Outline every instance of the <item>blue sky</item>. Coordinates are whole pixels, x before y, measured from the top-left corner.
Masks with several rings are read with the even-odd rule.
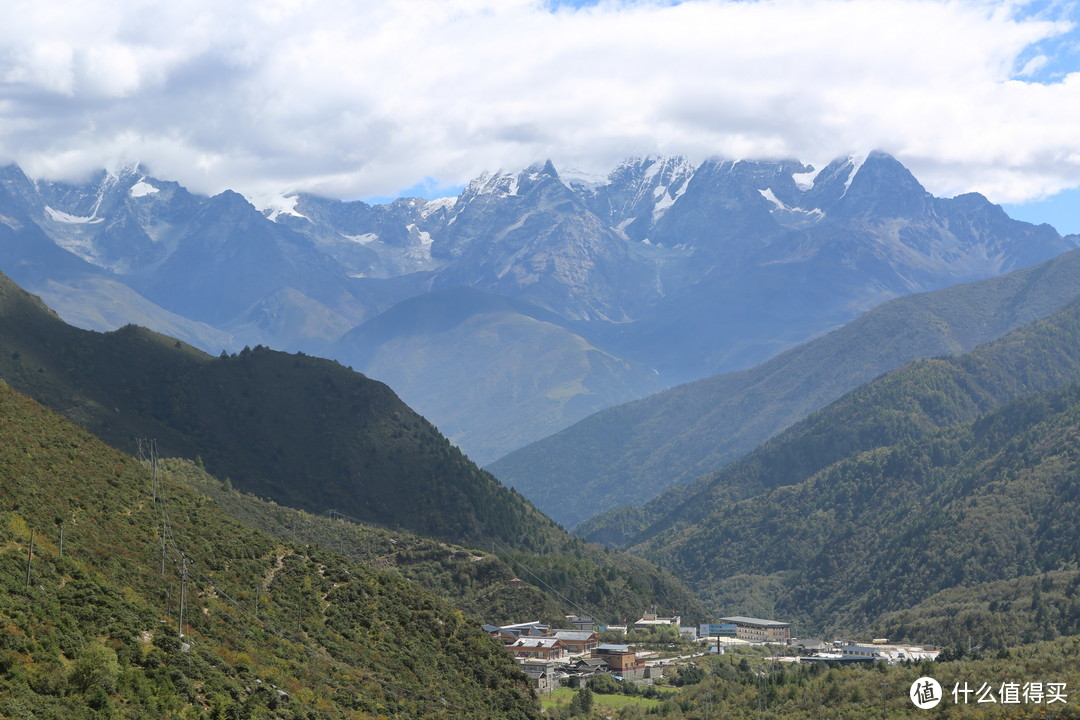
[[[1034,58],[1046,58],[1045,63],[1039,63],[1038,69],[1026,79],[1045,84],[1060,83],[1068,74],[1080,71],[1080,28],[1075,28],[1070,32],[1032,45],[1019,56],[1019,68]],[[1080,234],[1080,188],[1071,188],[1042,199],[1034,199],[1024,203],[1005,203],[1004,208],[1012,217],[1032,223],[1048,223],[1064,234]],[[1036,17],[1042,14],[1059,12],[1072,19],[1077,19],[1076,5],[1058,2],[1047,1],[1031,3],[1021,7],[1019,17]]]
[[[978,191],[1017,214],[1041,214],[1065,231],[1079,231],[1074,208],[1080,181],[1080,40],[1074,3],[1012,0],[598,0],[413,0],[409,3],[339,0],[177,0],[173,2],[91,0],[11,1],[0,29],[0,162],[17,162],[34,177],[74,178],[111,165],[140,162],[160,177],[175,179],[197,192],[240,191],[257,203],[300,190],[344,198],[450,195],[482,171],[520,168],[549,157],[558,168],[603,174],[629,155],[678,154],[691,158],[794,157],[819,166],[836,157],[882,149],[895,155],[936,196]]]
[[[1019,54],[1017,67],[1022,68],[1034,58],[1045,58],[1045,61],[1036,62],[1037,68],[1027,79],[1037,82],[1048,83],[1060,82],[1065,76],[1080,69],[1080,29],[1075,28],[1071,31],[1034,43]],[[1075,3],[1052,0],[1037,0],[1039,1],[1018,4],[1016,16],[1021,19],[1037,19],[1043,17],[1060,17],[1075,21],[1080,20]]]
[[[1048,223],[1062,234],[1080,234],[1080,189],[1073,188],[1046,199],[1017,204],[1003,204],[1005,211],[1013,218],[1036,224]]]

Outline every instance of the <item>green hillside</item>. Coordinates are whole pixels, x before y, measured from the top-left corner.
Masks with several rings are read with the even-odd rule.
[[[0,339],[9,350],[0,357],[0,379],[61,412],[116,447],[134,453],[137,438],[156,438],[163,454],[202,459],[207,470],[245,490],[291,506],[318,512],[334,509],[361,520],[395,526],[459,542],[500,541],[512,547],[537,550],[561,538],[564,533],[518,495],[475,466],[385,386],[328,360],[256,348],[216,359],[175,340],[131,325],[103,335],[66,326],[40,303],[4,278],[0,283]]]
[[[490,597],[464,591],[445,579],[430,587],[485,618],[513,611],[524,593],[534,593],[522,607],[554,614],[557,592],[601,619],[619,618],[657,606],[679,608],[689,617],[703,616],[703,606],[676,578],[641,559],[589,546],[560,529],[517,494],[477,467],[385,386],[328,360],[258,348],[216,358],[167,337],[133,326],[104,334],[78,330],[63,323],[36,299],[0,276],[0,338],[9,352],[0,355],[0,378],[79,423],[115,446],[135,453],[138,438],[155,438],[162,455],[198,460],[208,472],[249,493],[318,515],[329,511],[394,531],[407,531],[482,550],[495,550],[504,559],[497,572],[510,571],[535,588],[510,595],[490,575]],[[321,537],[350,535],[337,523],[317,536],[285,536],[294,542],[322,542]],[[261,510],[243,517],[271,533],[281,526]],[[455,578],[469,586],[480,565]],[[576,611],[559,599],[559,614]],[[425,540],[423,553],[430,553],[433,542]],[[371,528],[353,531],[370,538]]]
[[[355,523],[337,514],[333,517],[315,515],[256,498],[221,483],[190,462],[175,459],[162,461],[163,472],[211,498],[230,515],[288,542],[322,546],[362,564],[391,569],[447,599],[482,623],[507,624],[525,619],[544,620],[555,626],[564,625],[566,613],[589,615],[602,622],[642,615],[656,607],[678,608],[689,617],[704,617],[704,606],[674,576],[642,559],[625,553],[609,551],[567,535],[558,552],[539,554],[516,551],[500,543],[489,543],[485,549],[467,548],[402,531]]]
[[[746,456],[688,486],[675,488],[636,511],[624,510],[593,519],[584,529],[586,537],[603,537],[619,547],[639,544],[671,527],[698,522],[712,505],[747,497],[776,486],[793,485],[854,453],[919,438],[942,427],[972,420],[1010,400],[1029,393],[1052,389],[1080,380],[1080,299],[1046,318],[1026,325],[965,355],[916,360],[848,394],[766,442]]]
[[[1065,638],[994,652],[966,654],[961,658],[939,662],[834,666],[780,662],[745,651],[732,652],[723,656],[696,660],[694,671],[683,676],[695,681],[683,687],[679,696],[661,701],[649,717],[659,716],[671,720],[711,720],[715,718],[739,718],[767,720],[819,720],[823,718],[858,720],[948,718],[979,720],[1015,719],[1076,720],[1080,715],[1076,707],[1076,688],[1080,682],[1080,638]],[[943,689],[940,705],[931,710],[917,708],[908,695],[914,683],[925,676],[936,679]],[[1019,695],[1002,702],[1002,686],[1015,685]],[[620,720],[643,719],[644,713],[627,713]],[[1023,687],[1030,684],[1042,690],[1024,696]],[[1054,701],[1045,690],[1055,683]],[[975,695],[985,685],[992,692]]]
[[[108,447],[51,412],[0,383],[0,717],[23,718],[444,718],[538,718],[540,708],[507,654],[468,619],[435,596],[391,572],[364,567],[316,546],[284,543],[226,516],[214,503],[163,475],[156,484],[147,466]],[[182,638],[177,635],[183,597]]]
[[[910,609],[944,590],[1067,570],[1070,584],[1080,584],[1080,531],[1075,523],[1080,510],[1080,384],[1065,390],[1026,396],[972,422],[913,433],[914,437],[851,452],[794,484],[771,489],[740,500],[713,485],[711,499],[692,523],[670,517],[665,528],[636,550],[690,580],[717,609],[791,617],[811,631],[867,628],[883,613]],[[989,645],[1020,634],[1025,639],[1080,631],[1080,604],[1070,597],[1053,611],[1027,596],[993,627],[972,620],[961,628]],[[890,623],[900,636],[919,628],[917,609]],[[933,638],[961,631],[956,625],[937,625]]]
[[[682,385],[643,399],[604,410],[546,439],[525,447],[487,466],[501,481],[519,490],[547,514],[572,528],[593,514],[628,504],[641,505],[671,486],[688,483],[740,457],[770,437],[857,387],[911,360],[967,352],[1022,325],[1051,314],[1080,295],[1080,250],[1047,262],[992,279],[892,300],[822,337],[796,347],[756,367]],[[568,506],[561,499],[571,494],[580,501]]]
[[[874,623],[872,633],[874,637],[948,638],[964,647],[1008,647],[1062,636],[1080,636],[1080,571],[1063,570],[949,588],[934,594],[910,608],[886,613]]]

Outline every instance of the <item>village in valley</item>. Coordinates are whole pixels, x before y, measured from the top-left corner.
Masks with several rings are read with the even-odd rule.
[[[501,626],[484,625],[485,632],[501,641],[518,662],[538,694],[549,693],[561,687],[582,688],[598,675],[607,675],[618,682],[647,686],[675,673],[677,667],[699,657],[722,654],[737,648],[765,647],[771,651],[771,660],[792,663],[894,663],[935,660],[941,651],[933,647],[890,643],[886,638],[875,638],[868,641],[799,639],[793,635],[791,623],[767,619],[738,616],[718,618],[716,622],[684,627],[678,615],[661,616],[651,613],[628,625],[603,625],[594,623],[593,618],[574,615],[565,616],[567,628],[554,628],[537,620]]]

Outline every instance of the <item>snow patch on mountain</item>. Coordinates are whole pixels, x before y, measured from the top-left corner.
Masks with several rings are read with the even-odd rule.
[[[865,162],[868,156],[864,154],[859,156],[850,156],[848,159],[848,163],[851,167],[850,173],[845,181],[844,192],[841,196],[842,197],[846,194],[859,171]]]
[[[574,168],[560,170],[559,175],[565,184],[573,189],[579,189],[584,188],[592,191],[608,182],[608,174],[586,171]]]
[[[434,213],[442,209],[450,210],[457,204],[457,197],[445,197],[431,200],[426,202],[420,209],[420,216],[425,219],[429,217]]]
[[[816,179],[824,165],[820,168],[814,170],[812,166],[810,171],[799,173],[793,173],[792,178],[799,190],[805,192],[813,188]]]
[[[517,196],[519,187],[518,174],[500,170],[494,173],[487,172],[483,173],[468,185],[462,196],[494,195],[499,197]]]
[[[420,241],[420,246],[423,247],[428,248],[428,253],[430,256],[430,247],[433,241],[431,234],[427,231],[419,230],[415,223],[411,223],[405,228],[411,233],[409,234]]]
[[[85,217],[75,216],[65,212],[57,210],[49,206],[45,206],[45,211],[53,221],[66,224],[95,224],[103,222],[103,218],[99,218],[94,216]]]
[[[287,215],[311,221],[308,217],[297,211],[295,207],[300,197],[299,195],[294,195],[290,196],[275,196],[264,201],[262,211],[270,221],[276,222],[281,215]]]
[[[341,238],[364,246],[376,252],[380,259],[379,267],[372,273],[350,273],[350,277],[395,277],[415,272],[435,270],[442,266],[441,262],[433,257],[431,251],[434,239],[429,231],[422,230],[414,223],[410,223],[405,227],[409,237],[407,244],[384,241],[377,233],[367,233],[355,235],[341,234]]]
[[[673,194],[668,187],[661,188],[657,187],[657,191],[662,191],[662,196],[660,196],[655,205],[652,214],[653,222],[658,221],[665,213],[685,192],[689,183],[689,177],[684,177],[681,183],[676,189]]]
[[[779,199],[771,188],[757,190],[773,206],[769,212],[780,225],[793,228],[804,228],[815,224],[825,217],[825,213],[821,210],[816,208],[809,210],[798,207],[788,206]]]
[[[771,188],[767,188],[765,189],[759,189],[758,192],[767,200],[774,205],[774,209],[786,210],[788,209],[786,205],[778,199]]]
[[[132,197],[138,198],[153,194],[158,193],[159,189],[144,180],[141,180],[130,188],[129,192]]]

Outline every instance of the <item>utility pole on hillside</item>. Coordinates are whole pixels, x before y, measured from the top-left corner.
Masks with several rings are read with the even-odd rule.
[[[180,639],[183,640],[183,618],[185,606],[186,580],[187,576],[187,561],[186,556],[181,555],[182,564],[181,575],[181,589],[179,611],[179,617],[178,630]]]
[[[32,529],[31,538],[28,553],[26,576],[26,586],[29,587],[31,583],[31,569],[35,540],[36,530]]]

